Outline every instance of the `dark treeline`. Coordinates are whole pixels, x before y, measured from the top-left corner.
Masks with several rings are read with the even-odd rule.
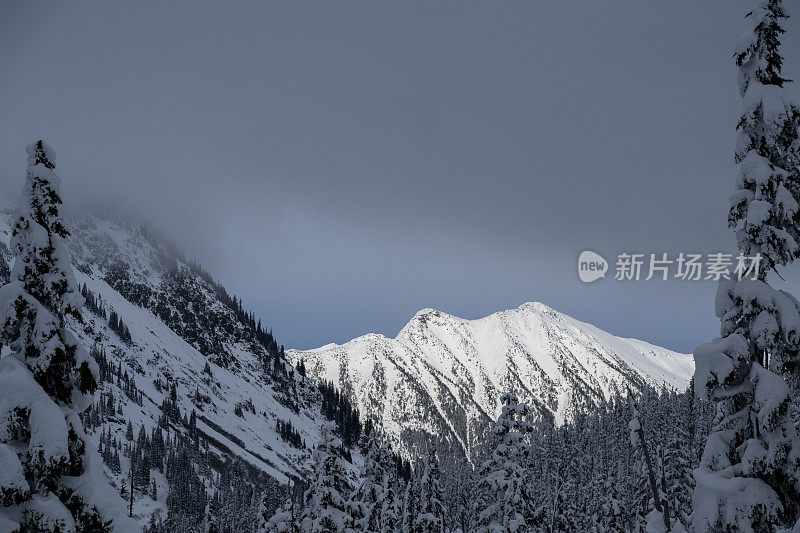
[[[102,297],[96,295],[88,288],[86,284],[81,285],[81,293],[85,299],[85,307],[94,314],[108,321],[109,327],[125,344],[131,344],[132,340],[129,328],[113,308],[108,313]]]
[[[158,424],[149,431],[142,424],[137,427],[124,417],[123,402],[114,395],[113,388],[104,387],[96,400],[81,416],[88,431],[100,428],[99,447],[100,456],[112,472],[118,475],[121,482],[118,489],[123,498],[130,499],[132,486],[134,500],[145,498],[166,503],[167,513],[153,513],[147,531],[152,533],[209,532],[209,524],[216,524],[217,531],[232,532],[251,531],[260,505],[273,512],[285,498],[285,490],[271,477],[240,459],[218,442],[211,446],[209,438],[197,426],[197,415],[194,410],[189,414],[181,412],[177,390],[174,384],[160,386],[169,391],[163,399]],[[135,387],[135,382],[108,361],[104,349],[96,348],[91,351],[100,367],[103,382],[114,384],[141,400],[141,394]]]
[[[675,528],[688,527],[694,487],[692,471],[697,467],[712,418],[711,406],[696,399],[692,391],[645,388],[639,395],[636,416],[628,397],[617,395],[597,411],[581,414],[562,426],[544,424],[534,427],[529,421],[528,409],[511,395],[503,396],[503,411],[482,457],[472,462],[438,454],[431,445],[426,456],[413,458],[416,465],[405,479],[399,474],[389,449],[370,431],[365,431],[359,443],[366,459],[359,477],[350,476],[337,451],[340,444],[335,435],[325,439],[315,448],[316,472],[302,498],[289,501],[273,516],[263,520],[260,531],[347,531],[406,532],[561,531],[644,532],[655,505],[640,447],[631,438],[631,421],[634,416],[642,428],[651,455],[660,499],[666,501]],[[335,502],[320,507],[319,501]]]
[[[214,280],[210,273],[195,261],[187,261],[187,265],[191,271],[197,275],[212,287],[217,298],[225,305],[234,312],[238,321],[252,332],[254,337],[271,355],[276,356],[283,353],[283,346],[279,347],[274,337],[271,329],[268,330],[263,327],[260,319],[256,319],[255,314],[251,311],[246,310],[243,306],[242,299],[234,295],[229,294],[226,288],[221,284]]]
[[[85,305],[88,310],[100,317],[107,320],[108,318],[104,303],[101,297],[95,294],[89,289],[85,283],[81,287],[81,293],[85,300]]]
[[[348,398],[335,387],[333,383],[324,381],[317,385],[322,395],[322,413],[329,420],[335,422],[339,429],[340,434],[345,446],[352,446],[357,442],[362,433],[363,427],[359,417],[359,411]]]
[[[221,366],[236,366],[240,363],[226,350],[226,341],[232,338],[252,345],[255,352],[261,356],[264,368],[269,369],[285,361],[283,347],[278,344],[271,330],[263,325],[253,312],[245,308],[241,298],[231,294],[195,261],[187,260],[179,249],[148,226],[141,226],[137,229],[153,248],[153,261],[163,275],[161,285],[151,286],[141,281],[136,273],[130,271],[130,266],[115,256],[99,259],[107,265],[103,280],[130,302],[151,311],[169,327],[202,353]],[[102,315],[102,302],[97,302],[95,297],[87,290],[87,306]],[[118,334],[128,343],[127,328],[123,323]]]
[[[299,432],[292,426],[291,421],[285,421],[278,419],[276,423],[276,430],[283,440],[290,443],[297,448],[305,448],[305,444]]]
[[[108,359],[105,348],[95,344],[91,349],[90,353],[98,364],[99,374],[99,383],[101,384],[106,382],[114,384],[130,399],[140,407],[143,402],[143,397],[141,392],[137,387],[135,380],[123,369],[121,361],[116,366]],[[113,399],[113,393],[109,392],[101,391],[101,395],[105,394]]]

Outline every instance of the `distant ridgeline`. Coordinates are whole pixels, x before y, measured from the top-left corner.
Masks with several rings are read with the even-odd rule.
[[[125,257],[118,254],[119,250],[105,248],[92,243],[90,256],[80,254],[75,261],[76,268],[88,274],[94,266],[99,266],[108,285],[130,302],[151,311],[173,330],[205,355],[213,356],[222,367],[234,363],[225,349],[225,341],[232,339],[249,342],[261,346],[265,365],[273,366],[284,349],[277,344],[271,331],[264,328],[252,311],[243,308],[242,299],[232,295],[195,261],[187,259],[177,246],[148,225],[117,219],[121,227],[134,232],[150,246],[151,266],[162,274],[161,284],[155,287],[145,278],[134,276]]]

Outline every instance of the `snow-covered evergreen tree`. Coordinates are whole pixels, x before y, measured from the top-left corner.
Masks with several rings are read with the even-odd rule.
[[[300,533],[299,522],[300,518],[294,498],[293,488],[290,484],[286,502],[271,517],[267,515],[267,511],[269,498],[268,494],[264,493],[261,498],[257,514],[259,521],[256,531],[258,533]]]
[[[494,430],[495,446],[490,459],[486,461],[482,467],[484,474],[482,481],[482,488],[488,495],[482,500],[489,505],[479,513],[478,531],[485,532],[503,531],[512,532],[524,532],[533,527],[533,513],[531,508],[534,500],[531,488],[529,467],[530,455],[530,446],[526,438],[532,429],[527,419],[528,409],[526,404],[518,402],[517,397],[509,392],[501,397],[502,410]]]
[[[313,453],[315,465],[315,475],[311,485],[304,495],[304,507],[301,519],[301,528],[304,533],[339,532],[345,531],[352,522],[347,503],[347,499],[352,490],[351,483],[339,451],[342,445],[341,441],[335,434],[335,425],[331,422],[327,422],[323,425],[321,438]]]
[[[413,518],[413,533],[443,533],[445,513],[440,482],[440,476],[437,457],[434,446],[430,445],[427,452],[424,468],[419,480],[419,505],[418,512]]]
[[[282,509],[279,509],[274,515],[270,515],[267,507],[268,495],[265,493],[261,495],[257,512],[258,524],[256,531],[258,533],[265,533],[270,530],[270,524],[271,520],[281,513]]]
[[[28,162],[25,185],[16,215],[11,244],[15,259],[9,283],[0,288],[0,345],[10,346],[11,354],[0,360],[0,496],[0,519],[4,530],[45,531],[107,531],[122,505],[103,479],[99,455],[88,444],[79,414],[89,406],[98,381],[98,366],[65,326],[68,317],[80,322],[84,299],[76,282],[64,243],[69,234],[60,217],[60,179],[55,173],[55,154],[43,141],[37,141],[27,147]],[[116,517],[116,531],[130,528],[131,522]]]
[[[782,61],[779,49],[782,24],[787,15],[781,0],[762,0],[748,16],[752,28],[740,39],[735,57],[739,70],[738,82],[743,101],[736,151],[740,171],[728,221],[737,236],[739,251],[747,255],[761,254],[762,264],[755,279],[737,277],[719,285],[715,310],[721,321],[721,338],[695,349],[696,390],[717,403],[717,414],[712,432],[706,443],[700,467],[695,471],[694,524],[695,531],[721,530],[768,531],[796,525],[800,512],[800,444],[788,411],[791,396],[788,383],[796,384],[800,343],[800,304],[786,292],[775,290],[767,282],[767,275],[798,257],[798,201],[800,194],[798,127],[800,111],[789,99],[781,73]]]
[[[597,518],[595,524],[597,530],[608,533],[621,533],[625,530],[622,506],[622,499],[619,487],[619,470],[618,461],[609,461],[606,466],[599,474],[600,482],[595,493],[597,500],[598,509]]]
[[[403,533],[413,533],[414,527],[414,519],[419,513],[418,480],[414,477],[407,482],[405,492],[404,490],[400,530]]]
[[[800,112],[783,86],[786,81],[781,74],[783,60],[780,53],[780,37],[784,32],[782,20],[788,18],[781,0],[760,0],[758,6],[747,17],[752,27],[740,38],[735,55],[736,63],[739,68],[738,85],[743,101],[741,114],[737,128],[739,132],[734,159],[741,165],[735,193],[731,197],[729,225],[736,233],[740,251],[747,255],[762,254],[763,275],[778,266],[785,265],[800,255],[800,230],[798,225],[800,193],[800,176],[798,147],[798,128],[800,124]]]
[[[639,500],[644,503],[643,510],[640,515],[647,531],[657,530],[670,531],[673,526],[682,527],[677,523],[673,523],[670,517],[669,508],[662,489],[662,484],[653,464],[650,444],[647,442],[640,417],[640,410],[629,390],[629,399],[631,410],[631,419],[628,425],[630,431],[629,436],[632,448],[641,453],[642,459],[642,477],[645,483],[649,482],[649,497],[643,497]],[[650,411],[649,421],[652,422],[654,417],[652,411]],[[653,424],[648,424],[650,428]]]
[[[394,533],[400,530],[401,524],[401,504],[397,490],[397,480],[390,470],[386,472],[383,485],[383,499],[380,503],[381,508],[380,523],[380,533]],[[387,443],[384,446],[384,457],[390,456],[390,450]]]
[[[474,516],[479,493],[478,489],[479,481],[478,473],[469,460],[464,457],[443,456],[439,461],[442,477],[442,484],[444,499],[444,505],[447,510],[447,516],[446,527],[453,532],[473,532]]]
[[[692,476],[693,467],[691,454],[693,417],[692,408],[692,395],[688,394],[679,398],[674,391],[664,391],[661,395],[668,395],[671,399],[668,405],[669,409],[662,410],[666,416],[661,421],[660,428],[670,428],[665,441],[661,446],[660,463],[666,489],[665,497],[669,499],[669,507],[673,517],[685,526],[689,525],[692,506],[692,495],[694,487],[694,480]]]
[[[207,504],[204,515],[203,526],[202,533],[220,533],[221,531],[219,524],[219,512],[220,506],[217,497],[217,493],[215,495],[209,498]]]
[[[398,521],[398,511],[396,498],[393,487],[395,469],[388,444],[383,446],[378,442],[374,430],[367,437],[367,452],[357,488],[350,499],[349,506],[353,521],[352,528],[357,531],[375,533],[389,532],[394,531]]]

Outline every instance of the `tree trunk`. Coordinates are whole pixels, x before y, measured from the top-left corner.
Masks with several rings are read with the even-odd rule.
[[[131,456],[131,470],[130,477],[131,481],[130,486],[130,494],[129,513],[129,517],[133,516],[134,489],[133,476],[133,459]]]
[[[671,532],[668,504],[665,500],[663,507],[662,505],[655,476],[653,471],[652,464],[648,448],[644,436],[641,420],[639,422],[639,429],[635,431],[638,435],[646,465],[650,484],[653,495],[655,509],[662,513],[664,524],[667,532]],[[636,409],[635,401],[631,390],[628,387],[629,401],[632,408]]]

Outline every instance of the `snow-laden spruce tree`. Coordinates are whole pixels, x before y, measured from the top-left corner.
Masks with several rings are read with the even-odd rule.
[[[304,507],[300,522],[302,531],[306,533],[339,532],[347,531],[353,521],[347,503],[352,487],[346,468],[339,452],[343,442],[335,435],[335,425],[331,422],[326,422],[322,428],[321,438],[313,453],[315,465],[315,476],[304,495]]]
[[[447,518],[446,525],[452,533],[461,533],[473,531],[473,517],[479,481],[478,473],[471,463],[466,457],[450,456],[444,456],[440,461],[440,466],[442,473],[442,484],[444,500],[444,505],[447,510]]]
[[[15,259],[9,283],[0,288],[0,344],[9,347],[11,352],[0,361],[0,531],[110,531],[112,518],[116,531],[126,530],[133,525],[122,517],[122,503],[104,480],[99,456],[87,440],[79,415],[91,403],[91,395],[97,387],[97,365],[66,327],[67,316],[80,322],[83,301],[63,241],[69,234],[60,217],[60,179],[55,173],[55,154],[44,142],[38,140],[27,147],[28,162],[25,185],[16,214],[11,243]]]
[[[270,495],[265,492],[261,497],[257,513],[257,517],[259,521],[256,531],[258,533],[299,533],[299,515],[292,485],[290,484],[287,498],[285,503],[270,517],[267,512]]]
[[[668,504],[673,518],[680,521],[683,527],[690,523],[690,517],[692,506],[692,496],[694,488],[694,480],[692,476],[692,441],[691,428],[695,414],[692,412],[693,398],[690,392],[681,398],[675,391],[662,390],[661,395],[670,399],[659,422],[659,429],[669,428],[666,438],[662,442],[659,455],[660,470],[663,476],[666,489],[665,497],[669,499]]]
[[[527,437],[532,428],[527,420],[528,408],[526,404],[520,403],[515,395],[506,392],[501,398],[502,410],[494,429],[494,438],[495,446],[491,456],[482,466],[481,490],[484,494],[481,500],[487,506],[478,512],[478,532],[507,531],[505,532],[528,532],[534,525],[531,521],[533,516],[532,507],[534,500],[529,472],[530,448]]]
[[[435,449],[431,444],[427,451],[424,468],[419,480],[419,503],[418,512],[413,518],[413,533],[444,533],[444,511],[442,491],[440,485],[440,474]]]
[[[302,492],[298,492],[295,483],[290,481],[288,488],[288,493],[286,499],[281,507],[277,509],[273,515],[269,516],[267,510],[270,506],[273,496],[267,492],[263,493],[261,497],[257,513],[259,524],[256,530],[259,533],[300,533],[301,503],[299,499],[302,495]]]
[[[381,446],[376,437],[374,430],[368,436],[366,448],[367,452],[357,487],[350,499],[349,508],[353,521],[352,526],[355,531],[375,533],[394,532],[399,520],[399,509],[393,486],[395,482],[394,475],[395,467],[388,444]]]
[[[740,252],[749,255],[760,254],[763,260],[756,279],[735,277],[719,286],[715,310],[721,321],[721,337],[695,350],[697,392],[705,394],[718,405],[712,432],[705,445],[700,467],[695,471],[696,487],[693,501],[695,530],[773,531],[800,525],[800,442],[788,413],[791,389],[796,389],[800,343],[800,306],[794,297],[769,285],[766,276],[800,256],[798,245],[798,201],[800,194],[798,127],[800,115],[783,86],[786,81],[781,74],[780,38],[787,15],[780,0],[763,0],[748,16],[751,27],[738,43],[735,59],[739,67],[738,84],[743,103],[735,155],[741,171],[731,202],[729,224],[736,233]]]
[[[219,513],[220,505],[217,498],[219,493],[214,493],[216,494],[208,499],[202,524],[202,533],[220,533],[221,529],[219,523]]]
[[[419,513],[418,481],[413,475],[406,485],[403,498],[402,512],[400,524],[400,531],[403,533],[413,533],[414,529],[414,519]]]
[[[596,494],[598,509],[598,515],[596,521],[596,529],[608,533],[620,533],[625,531],[624,519],[622,507],[622,496],[619,489],[620,465],[621,459],[615,461],[606,463],[605,467],[599,475],[603,477],[601,484],[597,487]]]
[[[383,486],[383,499],[380,503],[381,508],[380,523],[380,533],[395,533],[401,529],[401,504],[397,490],[397,477],[395,474],[394,465],[390,462],[391,468],[387,471]],[[383,455],[391,460],[391,451],[387,444],[384,444],[383,451]]]
[[[798,257],[800,238],[798,203],[800,191],[800,179],[798,167],[798,126],[800,122],[800,111],[790,99],[783,85],[789,81],[782,77],[782,58],[780,54],[780,37],[784,32],[782,20],[788,18],[781,0],[761,0],[757,8],[747,15],[752,28],[743,35],[738,43],[735,58],[738,68],[738,90],[743,99],[741,114],[737,127],[739,132],[735,152],[735,161],[740,164],[740,175],[730,202],[729,225],[735,231],[740,251],[747,255],[762,254],[763,275],[777,267],[785,265]]]

